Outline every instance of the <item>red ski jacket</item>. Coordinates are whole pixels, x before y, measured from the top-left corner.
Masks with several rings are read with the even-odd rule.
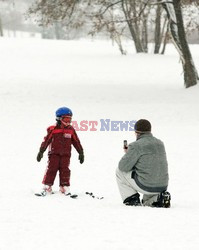
[[[56,125],[48,127],[47,131],[47,135],[45,136],[43,141],[40,147],[40,151],[44,152],[47,148],[49,145],[49,150],[48,154],[66,155],[70,157],[71,155],[71,144],[73,145],[79,154],[83,153],[83,149],[79,139],[74,128],[70,125],[62,127],[58,125]]]

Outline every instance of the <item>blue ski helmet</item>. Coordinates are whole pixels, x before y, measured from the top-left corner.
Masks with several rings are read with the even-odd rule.
[[[61,118],[59,117],[66,116],[72,116],[73,114],[71,110],[72,109],[70,109],[66,107],[62,107],[56,110],[56,117]]]

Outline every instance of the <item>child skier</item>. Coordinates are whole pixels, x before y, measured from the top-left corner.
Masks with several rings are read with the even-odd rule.
[[[66,195],[70,195],[70,171],[69,167],[71,154],[71,144],[73,145],[79,154],[79,160],[81,165],[84,161],[84,155],[82,146],[74,128],[70,125],[72,118],[72,112],[69,108],[65,107],[60,107],[56,112],[56,121],[57,121],[56,125],[48,127],[47,131],[47,135],[44,139],[40,147],[39,152],[37,156],[37,161],[40,162],[47,147],[49,147],[48,155],[49,159],[47,169],[42,182],[44,185],[41,195],[44,196],[49,193],[52,193],[52,187],[53,186],[56,175],[59,170],[60,192]]]

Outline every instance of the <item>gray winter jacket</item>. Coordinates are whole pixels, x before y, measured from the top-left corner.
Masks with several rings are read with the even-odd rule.
[[[163,142],[156,138],[150,133],[146,133],[139,136],[137,140],[129,145],[127,153],[123,156],[119,163],[119,170],[126,172],[132,171],[132,177],[135,181],[138,186],[142,189],[149,192],[160,192],[166,190],[168,185],[168,166],[165,149]]]

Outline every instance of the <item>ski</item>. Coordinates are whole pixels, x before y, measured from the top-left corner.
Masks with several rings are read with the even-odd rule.
[[[79,198],[78,197],[78,195],[76,194],[69,194],[71,193],[64,195],[67,196],[73,199]]]
[[[35,195],[40,197],[44,197],[48,194],[47,193],[42,191],[41,193],[35,193]],[[51,195],[55,193],[53,192],[51,193],[49,194]]]
[[[98,199],[101,200],[105,198],[102,196],[97,196],[95,195],[91,192],[85,192],[86,195],[94,199]],[[48,195],[47,192],[44,191],[40,193],[36,193],[33,195],[40,197],[44,197]],[[66,194],[64,195],[70,198],[75,199],[79,197],[79,196],[78,194],[74,194],[68,193],[70,194]],[[50,193],[50,195],[56,194],[55,193],[57,192],[54,192]]]
[[[44,192],[40,192],[42,193],[35,193],[35,196],[41,197],[45,197],[47,194]],[[68,195],[64,195],[73,199],[75,199],[79,196],[76,194],[66,194]],[[49,195],[54,194],[56,193],[53,192]]]
[[[95,199],[100,199],[100,200],[105,198],[102,196],[96,196],[91,192],[85,192],[85,194]]]
[[[35,195],[40,197],[44,197],[44,195],[40,193],[35,193]]]

